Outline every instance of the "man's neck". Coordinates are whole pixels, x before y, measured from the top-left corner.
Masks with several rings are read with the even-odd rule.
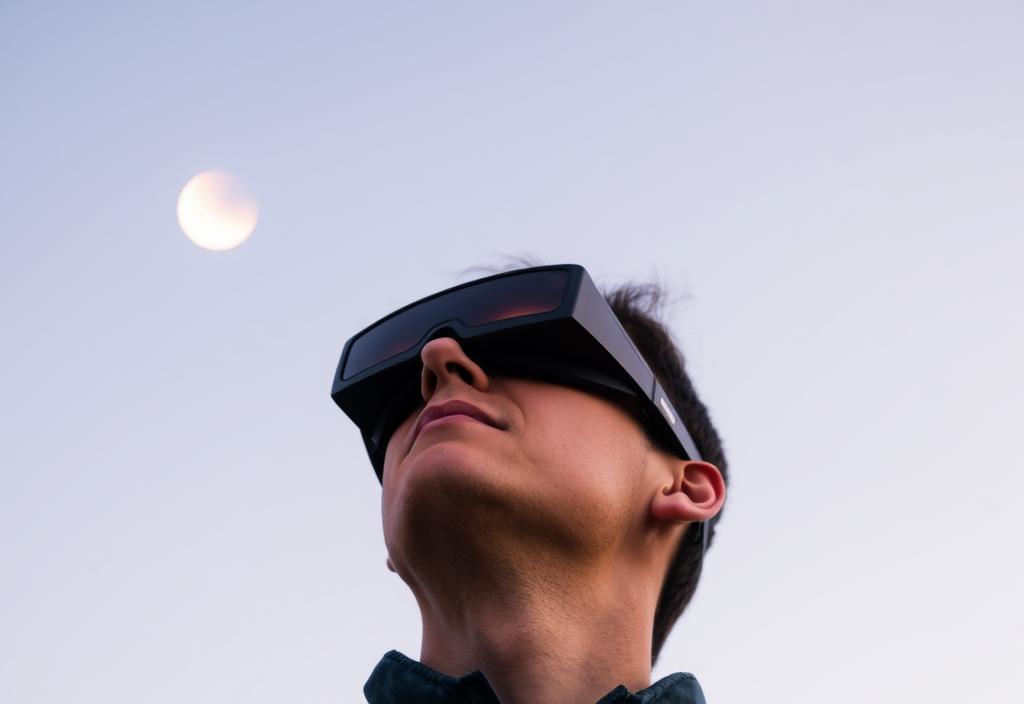
[[[452,589],[453,580],[438,592],[418,595],[423,621],[423,638],[420,659],[425,665],[457,677],[477,669],[482,670],[503,704],[592,704],[620,683],[635,691],[650,685],[650,655],[655,602],[647,591],[648,577],[620,567],[571,571],[537,565],[535,569],[480,582],[475,574],[470,589]]]

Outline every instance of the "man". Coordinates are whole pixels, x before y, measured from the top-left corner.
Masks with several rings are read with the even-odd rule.
[[[642,306],[646,295],[656,306],[658,290],[627,286],[603,297],[661,385],[697,447],[688,453],[673,449],[645,415],[623,395],[491,363],[495,348],[470,351],[470,328],[435,328],[416,354],[417,404],[383,440],[382,515],[388,567],[410,586],[422,614],[422,644],[418,662],[394,650],[384,656],[363,688],[370,704],[465,702],[514,704],[644,702],[648,704],[693,704],[705,702],[694,676],[679,672],[651,684],[651,668],[669,631],[695,590],[704,547],[692,539],[698,527],[710,536],[725,499],[725,460],[717,433],[685,373],[682,359],[664,327]],[[525,356],[546,336],[517,349]],[[552,344],[551,358],[561,354]]]

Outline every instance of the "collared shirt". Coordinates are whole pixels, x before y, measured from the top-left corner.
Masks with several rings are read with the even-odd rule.
[[[369,704],[501,704],[482,671],[476,670],[461,677],[453,677],[439,672],[392,649],[384,655],[371,674],[364,687],[364,693]],[[621,684],[599,700],[596,704],[706,704],[701,688],[692,674],[679,672],[666,676],[639,692],[631,692]]]

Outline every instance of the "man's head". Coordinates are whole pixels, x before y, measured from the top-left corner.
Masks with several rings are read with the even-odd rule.
[[[652,663],[670,629],[695,590],[700,568],[700,545],[684,540],[684,530],[702,520],[711,532],[724,500],[725,463],[718,437],[683,370],[682,357],[650,307],[658,303],[657,288],[624,287],[604,296],[686,422],[705,462],[680,459],[646,431],[642,414],[623,398],[532,378],[500,374],[451,337],[437,337],[421,348],[420,404],[396,429],[388,442],[383,475],[382,511],[390,564],[422,599],[422,584],[444,584],[451,574],[464,575],[466,568],[506,571],[506,579],[518,579],[523,567],[549,574],[555,584],[570,565],[573,570],[626,570],[653,593]],[[490,424],[463,419],[439,421],[416,432],[421,411],[452,400],[470,403],[490,418]]]

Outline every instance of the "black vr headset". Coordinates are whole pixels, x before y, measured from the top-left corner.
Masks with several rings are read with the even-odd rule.
[[[429,340],[446,335],[457,339],[471,358],[489,372],[543,379],[606,395],[633,411],[652,437],[683,459],[702,459],[680,416],[585,268],[574,263],[526,268],[492,275],[443,290],[402,307],[360,331],[346,342],[333,381],[331,397],[358,427],[377,477],[382,482],[385,453],[392,432],[423,401],[420,391],[421,349]],[[706,550],[707,532],[701,523],[700,538]]]

